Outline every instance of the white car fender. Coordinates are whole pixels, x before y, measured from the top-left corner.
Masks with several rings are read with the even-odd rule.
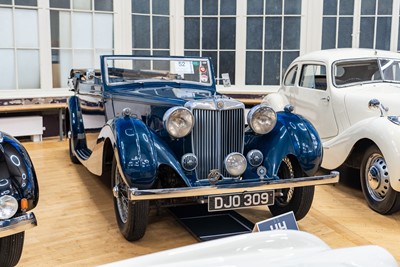
[[[287,267],[308,266],[313,267],[326,266],[377,267],[386,267],[397,266],[395,259],[387,250],[381,247],[372,245],[335,249],[330,248],[328,245],[316,236],[305,232],[292,230],[276,230],[251,233],[228,237],[168,250],[103,265],[101,267],[124,267],[139,266],[143,267],[147,266],[170,267],[202,267],[207,266],[220,267],[275,266]]]
[[[387,164],[390,174],[390,183],[394,190],[400,191],[400,168],[398,168],[398,163],[400,156],[400,126],[389,121],[387,117],[376,117],[363,120],[356,123],[334,138],[323,142],[324,152],[322,167],[330,170],[339,167],[345,161],[355,144],[362,139],[368,139],[375,143],[382,153]]]
[[[276,112],[281,111],[283,111],[285,106],[289,104],[289,102],[285,95],[283,95],[279,93],[268,93],[270,94],[266,95],[262,101],[262,103],[267,105],[274,109]]]

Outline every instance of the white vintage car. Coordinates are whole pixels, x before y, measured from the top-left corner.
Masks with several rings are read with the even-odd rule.
[[[274,230],[245,234],[204,242],[169,250],[107,264],[102,267],[124,267],[139,266],[144,267],[148,266],[169,267],[203,267],[207,266],[218,267],[233,267],[264,266],[287,267],[302,266],[315,267],[319,266],[334,267],[346,266],[359,267],[391,267],[398,266],[396,260],[388,251],[381,247],[374,245],[370,245],[336,249],[330,248],[327,244],[317,237],[311,234],[305,232],[293,230]]]
[[[292,62],[285,75],[278,93],[268,94],[263,101],[277,110],[287,109],[289,103],[295,109],[296,113],[303,115],[315,126],[323,142],[324,152],[322,167],[330,170],[343,166],[359,169],[362,189],[370,208],[381,214],[390,214],[400,209],[400,86],[400,54],[392,52],[367,49],[334,49],[313,52],[299,57]]]

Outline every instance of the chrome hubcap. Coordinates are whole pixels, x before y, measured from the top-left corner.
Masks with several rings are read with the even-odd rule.
[[[380,184],[380,174],[378,169],[376,166],[372,166],[369,171],[368,174],[368,183],[370,188],[374,190],[378,189]]]
[[[390,187],[389,176],[388,168],[384,159],[381,155],[377,154],[373,154],[368,160],[366,167],[366,171],[367,187],[370,195],[373,199],[377,201],[381,201],[385,198]]]

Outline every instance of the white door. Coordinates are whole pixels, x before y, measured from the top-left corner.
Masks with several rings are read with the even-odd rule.
[[[316,128],[319,134],[322,139],[333,137],[338,134],[338,129],[333,110],[332,100],[329,89],[327,87],[326,72],[326,68],[324,65],[316,64],[305,64],[301,66],[300,76],[295,85],[290,87],[290,101],[295,108],[294,112],[302,115],[308,119]]]

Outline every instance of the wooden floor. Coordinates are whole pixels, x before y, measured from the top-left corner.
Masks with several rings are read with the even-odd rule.
[[[82,166],[70,163],[67,141],[51,140],[36,143],[30,142],[23,143],[32,158],[40,184],[40,197],[39,204],[34,211],[38,220],[38,227],[26,231],[25,246],[19,266],[93,266],[176,247],[192,244],[197,242],[190,234],[175,221],[167,211],[163,211],[158,215],[152,214],[149,226],[145,236],[141,241],[132,243],[126,241],[119,233],[115,220],[110,189]],[[390,216],[382,216],[372,211],[366,206],[359,188],[341,183],[335,186],[327,185],[317,187],[312,209],[306,217],[298,223],[301,230],[315,234],[333,248],[373,244],[379,245],[387,249],[400,263],[400,213]],[[272,216],[265,208],[246,209],[241,213],[254,222],[260,221]]]

